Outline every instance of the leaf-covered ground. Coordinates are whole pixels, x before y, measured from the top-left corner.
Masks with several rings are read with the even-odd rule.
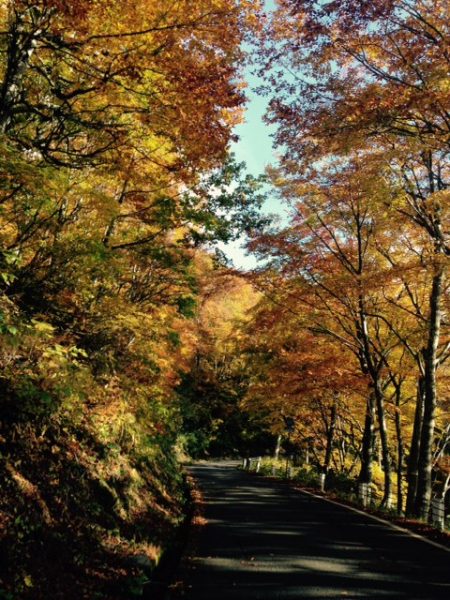
[[[117,447],[108,447],[97,442],[87,427],[83,429],[47,427],[40,433],[27,425],[8,432],[2,426],[1,441],[0,481],[2,492],[0,499],[0,597],[31,599],[129,598],[140,594],[149,573],[158,561],[163,547],[167,545],[182,515],[183,491],[182,481],[170,459],[161,453],[147,456],[131,452],[127,456]]]

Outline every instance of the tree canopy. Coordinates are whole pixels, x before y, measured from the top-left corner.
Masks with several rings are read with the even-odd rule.
[[[450,109],[448,4],[443,0],[278,0],[273,11],[251,0],[94,0],[0,0],[0,438],[0,598],[125,598],[142,593],[144,568],[152,568],[183,516],[184,490],[179,462],[183,457],[242,456],[275,452],[295,455],[308,477],[313,471],[350,493],[369,486],[383,507],[427,520],[433,495],[444,499],[448,490],[449,418],[449,139]],[[257,92],[269,100],[266,123],[273,126],[276,158],[264,177],[253,178],[231,153],[236,126],[245,117],[245,76],[252,67],[263,82]],[[248,249],[261,259],[253,273],[242,273],[227,264],[214,246],[248,235]],[[266,192],[290,211],[284,226],[260,213]]]

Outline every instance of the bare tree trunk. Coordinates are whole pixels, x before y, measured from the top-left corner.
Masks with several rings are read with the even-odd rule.
[[[278,460],[281,448],[281,445],[282,437],[280,433],[277,437],[276,445],[274,451],[274,459]]]
[[[430,304],[429,336],[425,356],[425,381],[424,408],[418,468],[418,481],[416,503],[416,509],[420,517],[424,519],[428,518],[431,499],[433,446],[437,400],[436,372],[438,362],[437,355],[442,315],[441,306],[444,287],[444,267],[439,265],[433,279]]]
[[[365,422],[362,442],[361,455],[361,468],[358,479],[359,483],[371,483],[373,478],[373,458],[375,439],[375,400],[373,392],[372,390],[367,400]]]
[[[397,513],[402,515],[403,507],[403,480],[402,482],[403,474],[404,448],[403,434],[402,429],[400,407],[400,398],[401,400],[400,390],[397,390],[396,397],[396,403],[395,422],[397,442]]]
[[[14,12],[11,16],[7,54],[6,70],[0,90],[0,131],[5,132],[13,120],[15,107],[21,96],[23,79],[44,27],[48,26],[49,19],[54,14],[53,10],[44,9],[41,11],[35,7],[30,7],[18,12]]]
[[[327,433],[326,448],[324,462],[324,473],[327,474],[330,467],[331,460],[332,456],[333,446],[335,436],[337,419],[337,403],[335,399],[331,408],[330,415],[330,423],[327,429]]]
[[[391,465],[386,417],[383,393],[378,382],[376,382],[374,389],[374,395],[375,393],[380,438],[382,461],[382,465],[384,473],[384,493],[382,501],[382,506],[390,509],[392,497],[392,488]]]
[[[407,476],[408,487],[406,505],[406,514],[410,516],[415,516],[417,491],[418,469],[418,465],[420,450],[421,433],[423,422],[424,398],[424,379],[421,375],[418,380],[416,406],[415,415],[411,445],[408,459]]]

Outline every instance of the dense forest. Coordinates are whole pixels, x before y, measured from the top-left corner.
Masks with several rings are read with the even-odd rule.
[[[190,457],[256,455],[281,451],[308,458],[308,468],[340,481],[365,483],[379,490],[381,507],[427,520],[433,496],[445,497],[450,484],[450,362],[448,261],[449,257],[450,106],[448,1],[444,0],[279,0],[271,11],[250,0],[72,0],[0,0],[0,598],[128,598],[142,595],[144,583],[183,517],[186,498],[180,462]],[[260,76],[260,94],[268,99],[267,123],[273,125],[276,158],[265,176],[255,180],[231,155],[234,129],[245,115],[245,72],[251,69]],[[229,266],[215,245],[245,236],[261,266],[245,274]],[[260,211],[267,193],[289,209],[289,223],[281,226]]]
[[[441,461],[443,479],[449,468],[445,456],[450,430],[448,414],[449,300],[446,272],[449,255],[449,27],[447,2],[420,0],[369,2],[317,2],[313,0],[284,0],[262,33],[263,47],[260,59],[272,97],[267,119],[277,126],[276,140],[281,159],[271,173],[276,191],[292,208],[292,224],[282,231],[267,232],[252,241],[252,248],[271,259],[259,282],[267,294],[254,323],[263,320],[266,344],[261,377],[255,388],[267,398],[269,388],[276,404],[300,419],[303,436],[315,438],[325,451],[320,461],[327,470],[333,457],[332,447],[339,447],[342,469],[346,469],[348,454],[357,456],[360,483],[372,483],[374,450],[379,451],[384,480],[382,505],[391,507],[393,470],[397,470],[398,500],[403,510],[402,472],[407,464],[407,512],[427,518],[431,504],[433,469]]]

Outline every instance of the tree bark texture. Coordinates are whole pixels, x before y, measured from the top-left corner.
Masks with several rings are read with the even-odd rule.
[[[420,375],[418,382],[414,424],[408,461],[407,472],[407,482],[408,484],[406,506],[406,514],[409,516],[416,516],[415,510],[416,510],[417,483],[418,475],[418,465],[420,450],[421,433],[423,422],[424,398],[424,377]]]
[[[438,362],[437,356],[442,316],[442,299],[444,291],[444,265],[438,267],[433,279],[430,301],[429,334],[427,346],[425,352],[424,401],[423,421],[418,464],[418,478],[416,504],[416,510],[421,518],[427,519],[430,507],[432,486],[433,448],[437,401],[437,387],[436,374]]]

